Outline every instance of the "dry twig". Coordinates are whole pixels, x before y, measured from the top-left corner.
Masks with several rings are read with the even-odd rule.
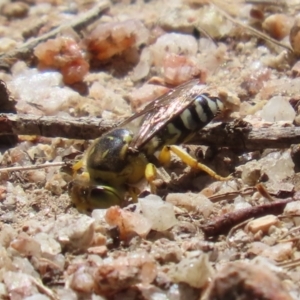
[[[8,69],[18,60],[25,60],[29,58],[33,50],[38,44],[47,40],[54,37],[67,28],[72,28],[76,31],[80,31],[85,27],[92,23],[109,8],[109,2],[104,0],[99,3],[99,4],[88,11],[71,22],[69,21],[50,31],[40,36],[25,43],[18,48],[8,52],[0,55],[0,68]]]
[[[31,170],[36,169],[40,169],[50,167],[60,167],[65,165],[65,163],[63,162],[51,162],[53,163],[48,163],[40,164],[36,165],[24,166],[8,167],[0,168],[0,173],[5,172],[23,171]]]
[[[288,148],[293,144],[300,144],[300,127],[283,127],[273,126],[257,128],[252,128],[246,124],[238,122],[232,122],[230,123],[221,123],[207,126],[198,133],[190,142],[190,144],[197,145],[206,145],[216,147],[228,147],[232,149],[247,150],[251,151],[254,150],[270,148],[280,148],[278,149]],[[7,135],[33,135],[49,137],[58,137],[76,139],[94,139],[111,129],[115,127],[118,122],[108,121],[97,118],[60,118],[49,116],[39,117],[30,115],[0,114],[0,136]]]
[[[277,215],[282,213],[287,203],[295,200],[293,198],[289,198],[284,200],[273,202],[268,204],[260,205],[253,207],[242,209],[225,214],[206,224],[201,227],[201,228],[207,237],[212,236],[216,236],[221,234],[225,234],[229,232],[231,228],[251,218],[255,218],[264,216],[270,214]]]
[[[212,2],[211,4],[226,18],[232,22],[244,28],[249,31],[250,31],[256,36],[263,39],[263,40],[268,41],[274,44],[284,48],[292,52],[294,52],[293,51],[292,47],[281,42],[275,39],[274,39],[260,31],[252,27],[245,24],[241,21],[237,19],[232,17],[222,8],[216,3]]]
[[[83,118],[78,119],[50,117],[51,116],[41,117],[30,115],[0,114],[0,135],[9,135],[13,134],[22,135],[33,135],[49,137],[59,137],[79,139],[94,139],[115,126],[112,122],[105,121],[101,119]]]

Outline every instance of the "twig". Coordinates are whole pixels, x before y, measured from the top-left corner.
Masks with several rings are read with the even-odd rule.
[[[296,144],[300,143],[300,127],[280,127],[275,124],[266,128],[262,123],[262,127],[258,128],[244,128],[234,124],[234,123],[223,124],[225,123],[214,126],[208,126],[201,130],[190,142],[192,145],[208,145],[218,147],[228,147],[232,149],[249,150],[254,150],[270,148],[289,148],[292,144]]]
[[[268,5],[284,7],[288,6],[287,5],[287,4],[285,0],[245,0],[245,3],[252,4],[260,5],[258,4]]]
[[[207,237],[211,236],[215,236],[228,233],[232,227],[254,217],[255,218],[264,216],[268,214],[278,215],[282,213],[287,203],[295,200],[293,198],[289,198],[284,200],[270,203],[271,204],[266,204],[248,208],[242,209],[225,214],[206,224],[201,227],[201,228]]]
[[[283,149],[288,148],[293,144],[300,144],[300,127],[283,127],[273,126],[257,128],[245,127],[236,121],[230,123],[222,123],[209,125],[202,129],[189,143],[193,145],[206,145],[216,147],[228,147],[232,149],[247,150],[251,151],[260,149],[275,148]],[[95,139],[116,126],[119,122],[108,121],[97,118],[60,118],[49,116],[39,117],[31,115],[0,114],[0,135],[34,135],[48,137],[59,137],[75,139]]]
[[[45,294],[52,300],[57,300],[59,299],[57,295],[50,289],[47,287],[43,285],[41,281],[37,279],[32,276],[30,276],[31,281],[35,284],[39,291]]]
[[[72,28],[76,31],[79,31],[93,22],[106,10],[109,8],[109,1],[101,1],[98,5],[94,7],[87,12],[81,15],[73,21],[68,21],[64,23],[58,27],[40,36],[25,43],[18,48],[8,52],[0,55],[0,68],[9,69],[18,59],[25,60],[29,58],[33,50],[38,44],[47,40],[54,37],[65,29],[68,28]]]
[[[236,230],[244,226],[253,220],[255,219],[253,218],[249,218],[251,219],[246,220],[241,223],[238,224],[231,228],[226,238],[226,243],[230,246],[231,243],[230,240],[231,237]]]
[[[294,227],[289,230],[281,237],[280,236],[279,242],[280,242],[285,239],[288,235],[290,235],[294,232],[299,230],[300,228],[300,226],[295,226],[297,227]]]
[[[259,193],[265,198],[269,200],[271,202],[275,202],[275,200],[269,193],[265,187],[262,183],[260,183],[256,185],[256,188]]]
[[[27,166],[22,166],[10,167],[0,168],[0,173],[3,172],[23,171],[29,170],[40,169],[50,167],[55,167],[64,166],[65,164],[65,162],[53,162],[51,163],[47,163],[35,165]]]
[[[291,46],[281,43],[283,42],[278,41],[263,33],[250,26],[246,25],[242,22],[230,16],[228,13],[218,6],[218,4],[212,2],[211,4],[225,17],[232,22],[239,25],[240,26],[251,32],[256,36],[270,42],[286,49],[292,52],[293,52],[293,50]]]
[[[49,137],[60,137],[80,139],[93,139],[112,129],[114,125],[113,122],[105,121],[101,119],[83,118],[78,119],[70,118],[61,118],[46,116],[48,117],[39,117],[30,115],[0,114],[0,135],[9,135],[13,134],[20,135],[33,135]]]
[[[275,265],[281,267],[285,268],[289,268],[297,266],[299,266],[300,262],[300,258],[296,259],[295,259],[291,261],[280,262]]]

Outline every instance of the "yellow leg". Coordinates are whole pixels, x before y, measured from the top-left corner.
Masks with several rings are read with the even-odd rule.
[[[76,176],[79,169],[80,170],[83,166],[83,161],[82,159],[80,160],[72,166],[73,172],[74,173],[73,176]]]
[[[158,158],[159,162],[163,164],[164,166],[168,166],[171,160],[171,154],[169,146],[164,146],[160,152]]]
[[[157,172],[156,168],[153,164],[149,163],[146,165],[145,172],[145,177],[149,183],[150,185],[150,189],[151,193],[156,194],[156,187],[153,182],[156,178]]]
[[[203,164],[198,162],[197,160],[190,156],[187,152],[183,150],[180,147],[173,145],[169,146],[164,146],[160,153],[159,158],[160,162],[164,164],[168,164],[170,161],[171,157],[170,152],[172,152],[178,156],[182,161],[192,168],[201,170],[205,172],[217,180],[224,181],[232,179],[232,177],[231,176],[223,177],[219,175],[211,169]]]

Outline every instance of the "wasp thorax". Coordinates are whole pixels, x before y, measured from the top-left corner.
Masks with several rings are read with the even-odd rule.
[[[111,131],[99,138],[95,140],[88,150],[86,157],[86,167],[89,169],[117,172],[122,170],[126,166],[127,162],[127,151],[130,143],[133,137],[132,133],[129,130],[120,128],[121,129],[115,129]]]

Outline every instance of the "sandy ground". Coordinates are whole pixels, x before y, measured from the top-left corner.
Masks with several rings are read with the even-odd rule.
[[[88,132],[85,140],[79,140],[67,130],[54,129],[44,137],[33,135],[29,126],[13,131],[19,136],[11,135],[1,140],[0,205],[0,299],[273,299],[300,299],[298,232],[300,207],[299,196],[299,150],[291,132],[298,138],[300,81],[298,60],[300,41],[297,1],[263,1],[259,4],[240,1],[118,1],[106,2],[86,1],[22,1],[0,1],[0,78],[6,85],[14,102],[8,102],[5,89],[1,90],[2,113],[17,113],[41,117],[32,123],[40,129],[48,116],[55,125],[56,120],[87,118],[101,120],[110,127],[176,86],[195,78],[205,85],[210,97],[217,96],[224,100],[230,110],[204,129],[209,132],[229,122],[228,133],[236,137],[229,144],[199,145],[200,137],[196,136],[187,150],[221,176],[232,176],[228,181],[220,181],[200,171],[193,171],[174,156],[171,165],[155,180],[160,197],[149,195],[147,182],[139,183],[140,201],[123,208],[95,209],[92,213],[84,214],[73,207],[68,191],[73,178],[70,165],[86,152],[94,133]],[[260,142],[251,144],[251,134],[239,135],[238,130],[244,134],[246,124],[249,132],[267,132]],[[27,170],[21,169],[51,162],[63,164],[67,161],[69,165]],[[215,131],[215,141],[222,140],[223,131]],[[44,36],[58,27],[58,33]],[[0,123],[1,132],[8,129]],[[141,126],[130,123],[132,128]],[[246,123],[238,123],[242,118]]]

